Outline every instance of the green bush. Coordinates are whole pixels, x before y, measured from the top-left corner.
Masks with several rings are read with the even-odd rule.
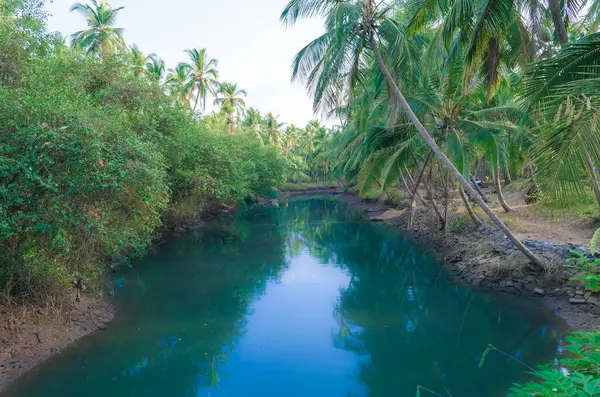
[[[109,265],[124,263],[134,256],[143,254],[156,235],[156,230],[166,222],[180,222],[225,203],[233,204],[250,194],[260,194],[283,182],[285,165],[277,151],[245,133],[229,135],[224,126],[210,119],[196,120],[190,111],[174,104],[159,85],[143,76],[136,78],[118,54],[101,60],[67,48],[54,38],[7,19],[0,19],[0,248],[3,254],[0,260],[0,290],[12,296],[32,298],[79,279],[89,282],[98,279]]]
[[[537,380],[528,383],[515,385],[511,390],[510,397],[553,396],[557,397],[584,396],[600,396],[600,333],[575,333],[566,338],[569,343],[567,350],[571,353],[571,357],[563,359],[558,362],[543,366],[533,372]]]

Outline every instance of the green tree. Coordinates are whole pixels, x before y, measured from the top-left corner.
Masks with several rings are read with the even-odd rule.
[[[159,83],[162,82],[163,78],[165,74],[165,65],[164,61],[161,57],[154,53],[148,56],[148,60],[146,64],[146,70],[151,79]]]
[[[123,29],[115,27],[117,14],[125,7],[112,8],[106,1],[91,0],[91,5],[80,3],[74,3],[70,10],[80,12],[85,18],[87,22],[88,28],[74,33],[71,37],[72,44],[83,49],[89,53],[99,55],[104,58],[111,53],[124,47],[123,34]]]
[[[369,50],[374,57],[394,100],[406,114],[414,127],[435,155],[469,195],[484,211],[495,225],[535,264],[541,265],[541,260],[530,250],[517,237],[478,195],[476,191],[442,150],[433,137],[419,120],[397,84],[384,59],[380,47],[387,47],[391,32],[400,32],[400,25],[391,15],[392,8],[372,0],[356,0],[340,2],[325,0],[293,0],[285,7],[280,20],[289,25],[293,25],[298,19],[315,16],[321,16],[325,18],[326,33],[312,42],[299,52],[294,62],[294,77],[299,76],[306,78],[311,86],[316,86],[315,101],[332,104],[337,96],[339,81],[350,81],[347,85],[353,90],[359,77],[361,60],[365,51]],[[398,51],[390,50],[383,53],[395,55]]]
[[[179,63],[175,69],[169,69],[166,79],[166,83],[170,94],[174,99],[175,101],[183,106],[190,108],[190,99],[193,95],[193,81],[191,77],[190,69],[188,65],[184,63]]]
[[[129,59],[132,70],[134,75],[140,77],[146,70],[146,64],[148,60],[148,57],[144,55],[137,45],[133,44],[135,45],[130,46]]]
[[[218,85],[218,72],[216,68],[218,64],[217,59],[209,59],[205,48],[197,49],[186,50],[186,52],[189,56],[190,62],[188,65],[190,69],[190,75],[192,82],[192,88],[195,92],[195,97],[192,110],[195,112],[201,98],[202,101],[202,111],[206,111],[206,100],[208,93],[214,94],[214,87]]]
[[[236,114],[240,114],[243,112],[245,105],[245,101],[244,99],[247,95],[247,90],[239,89],[237,84],[226,82],[221,82],[216,93],[215,104],[219,105],[223,113],[227,115],[227,121],[230,134],[233,134],[235,130]]]

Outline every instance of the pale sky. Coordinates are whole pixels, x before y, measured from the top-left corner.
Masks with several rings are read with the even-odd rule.
[[[156,52],[164,59],[168,67],[174,67],[179,61],[187,61],[187,55],[183,51],[189,48],[207,48],[209,57],[218,59],[219,80],[235,82],[248,91],[246,106],[258,108],[264,115],[270,111],[280,116],[280,121],[302,127],[310,120],[316,118],[312,111],[312,103],[303,86],[291,83],[291,65],[294,55],[304,46],[323,32],[322,22],[317,20],[301,21],[292,28],[284,28],[277,19],[289,0],[108,0],[112,7],[124,6],[117,19],[117,26],[125,29],[124,38],[128,45],[136,43],[145,54]],[[50,29],[68,35],[86,27],[83,17],[77,12],[68,12],[75,0],[47,0],[46,7],[50,15],[48,23]]]

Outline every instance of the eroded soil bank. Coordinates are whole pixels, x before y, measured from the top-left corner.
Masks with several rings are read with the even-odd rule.
[[[0,392],[16,379],[36,366],[43,361],[56,354],[72,343],[94,331],[105,328],[107,323],[113,320],[116,313],[115,308],[108,302],[83,294],[77,303],[74,296],[70,298],[71,302],[58,305],[48,305],[44,308],[17,305],[8,307],[0,307]]]
[[[531,250],[547,259],[548,269],[537,269],[532,266],[524,255],[516,249],[504,235],[489,225],[476,226],[471,224],[465,224],[446,233],[440,229],[434,217],[425,209],[419,209],[409,227],[409,211],[401,209],[397,210],[379,201],[359,199],[355,194],[343,194],[339,198],[362,212],[368,220],[384,223],[398,228],[424,246],[429,247],[432,254],[445,263],[458,280],[478,288],[505,292],[541,301],[550,307],[576,331],[600,331],[600,296],[585,291],[581,283],[569,280],[576,274],[563,266],[564,259],[570,256],[570,249],[585,251],[587,247],[571,243],[530,239],[523,240]]]

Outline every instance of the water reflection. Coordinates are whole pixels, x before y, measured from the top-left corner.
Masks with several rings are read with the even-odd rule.
[[[95,334],[23,378],[7,395],[14,396],[255,396],[414,396],[417,384],[457,397],[503,395],[511,382],[522,379],[523,368],[501,356],[490,356],[483,370],[476,367],[488,342],[532,365],[556,356],[562,339],[561,326],[544,312],[503,297],[476,293],[447,281],[445,273],[423,250],[397,233],[380,226],[359,222],[350,208],[335,200],[297,200],[279,208],[256,208],[249,212],[227,217],[183,239],[170,241],[127,273],[117,276],[116,298],[119,303],[120,317],[107,331]]]

